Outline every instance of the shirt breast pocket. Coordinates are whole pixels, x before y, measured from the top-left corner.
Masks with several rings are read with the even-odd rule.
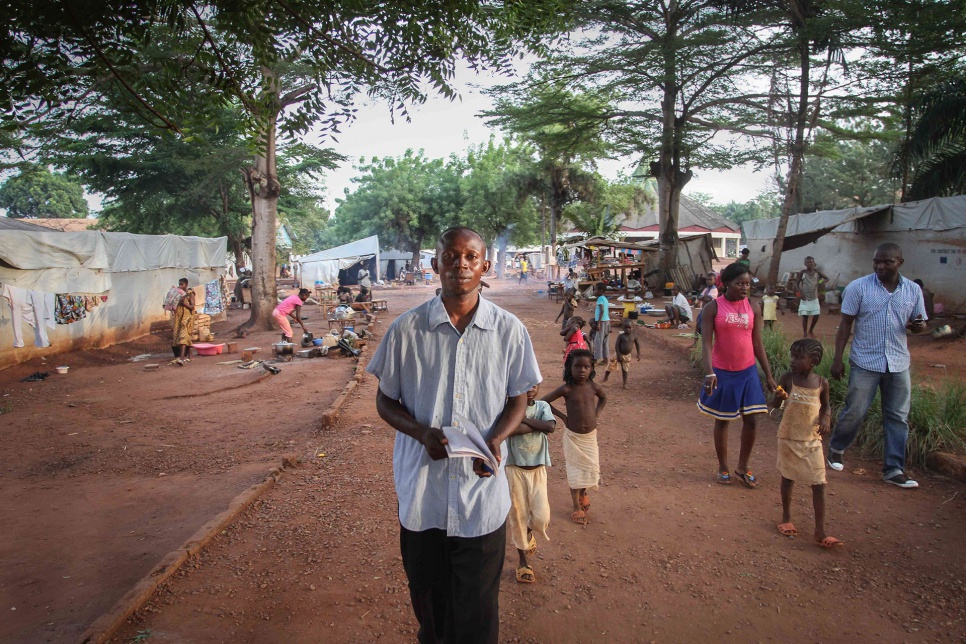
[[[910,320],[916,304],[912,301],[906,300],[899,303],[895,310],[899,319],[902,323],[904,325]]]

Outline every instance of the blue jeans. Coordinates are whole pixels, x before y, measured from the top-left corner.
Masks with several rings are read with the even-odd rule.
[[[849,385],[844,408],[833,431],[830,443],[830,451],[840,455],[852,444],[878,389],[881,394],[881,402],[884,430],[884,454],[883,477],[887,478],[904,470],[905,451],[909,428],[907,420],[910,409],[911,389],[910,373],[908,369],[902,372],[882,373],[867,370],[850,363]]]

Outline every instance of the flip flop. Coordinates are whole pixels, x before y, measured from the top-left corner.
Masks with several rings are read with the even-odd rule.
[[[580,494],[578,498],[578,502],[581,508],[585,512],[587,512],[591,506],[589,499],[589,495],[585,492]]]
[[[817,542],[818,546],[824,549],[832,549],[844,546],[844,542],[843,542],[836,538],[831,536],[828,536],[821,540]]]
[[[732,481],[731,475],[726,471],[722,471],[717,474],[717,483],[724,485],[731,485]]]
[[[793,524],[789,522],[790,523],[783,523],[776,526],[780,534],[783,536],[791,538],[797,535],[797,530]]]
[[[582,510],[577,510],[572,512],[571,516],[572,522],[579,525],[586,526],[588,522],[587,518],[585,514]]]
[[[516,569],[515,576],[517,582],[529,584],[535,583],[535,576],[533,570],[530,566],[521,566]]]
[[[527,556],[532,556],[536,552],[537,548],[537,544],[534,533],[531,533],[525,552]]]
[[[745,470],[747,471],[743,473],[737,472],[735,474],[744,485],[750,489],[754,489],[758,487],[758,481],[756,477],[752,474],[750,470]]]

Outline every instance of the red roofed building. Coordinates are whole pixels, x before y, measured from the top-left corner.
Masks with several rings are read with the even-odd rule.
[[[678,230],[679,236],[710,233],[715,251],[719,258],[732,257],[737,255],[741,234],[739,226],[692,199],[682,195],[680,200]],[[649,206],[641,215],[624,220],[621,226],[621,232],[625,234],[623,241],[633,242],[650,241],[658,238],[660,230],[656,208]]]

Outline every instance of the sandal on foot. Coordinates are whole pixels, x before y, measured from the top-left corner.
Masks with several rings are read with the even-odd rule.
[[[797,535],[797,530],[794,525],[795,524],[789,522],[776,525],[779,532],[782,536],[791,538]]]
[[[522,583],[530,584],[535,582],[535,576],[533,570],[530,566],[521,566],[516,569],[515,576],[517,582]]]
[[[728,471],[723,471],[718,473],[717,478],[717,483],[724,485],[729,485],[733,482],[731,476]]]
[[[537,548],[537,543],[535,537],[535,535],[531,532],[525,553],[528,556],[532,556],[536,552]]]
[[[756,477],[752,474],[750,470],[745,470],[747,471],[743,473],[737,472],[735,474],[747,488],[754,489],[758,487],[758,481]]]
[[[843,542],[836,538],[831,536],[828,536],[821,540],[822,541],[817,541],[817,545],[825,549],[832,549],[838,547],[844,546],[844,542]]]
[[[589,495],[585,492],[578,496],[578,502],[581,508],[585,512],[587,512],[591,506],[589,499]]]
[[[588,522],[587,518],[585,514],[582,510],[576,510],[572,512],[571,517],[572,522],[579,525],[586,526]]]

